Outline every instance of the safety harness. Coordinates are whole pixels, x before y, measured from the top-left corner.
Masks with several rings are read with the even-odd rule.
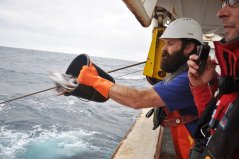
[[[177,111],[170,112],[165,108],[167,107],[158,107],[150,110],[145,116],[149,118],[154,112],[153,123],[154,126],[153,129],[154,130],[160,126],[167,127],[174,127],[180,125],[184,125],[197,119],[198,119],[198,116],[193,114],[183,115],[179,115],[181,114]],[[187,71],[188,69],[188,67],[186,63],[185,63],[179,67],[174,73],[168,73],[164,80],[165,83],[172,81],[174,78],[183,72]]]

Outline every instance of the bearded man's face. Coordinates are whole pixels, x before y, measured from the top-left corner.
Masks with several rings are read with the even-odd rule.
[[[184,52],[184,48],[182,46],[182,41],[178,39],[167,39],[163,41],[165,41],[165,45],[163,49],[163,51],[161,65],[160,65],[161,67],[165,72],[170,73],[174,72],[183,64],[188,60],[188,56],[186,56]]]

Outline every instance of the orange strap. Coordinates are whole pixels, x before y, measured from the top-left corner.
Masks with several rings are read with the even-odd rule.
[[[167,127],[174,127],[179,125],[183,125],[190,122],[195,120],[199,118],[198,117],[197,115],[180,115],[182,116],[167,119],[163,120],[162,125],[162,126]]]

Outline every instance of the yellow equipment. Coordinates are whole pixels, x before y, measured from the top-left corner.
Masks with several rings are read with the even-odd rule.
[[[161,36],[165,29],[164,27],[155,27],[153,30],[153,35],[152,40],[149,51],[144,70],[143,74],[145,75],[149,83],[153,85],[160,81],[161,81],[165,78],[166,74],[166,72],[161,69],[160,65],[162,58],[162,49],[164,45],[164,41],[158,38]]]

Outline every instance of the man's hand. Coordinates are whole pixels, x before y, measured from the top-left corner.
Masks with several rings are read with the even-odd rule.
[[[194,54],[190,56],[188,61],[187,62],[189,68],[188,75],[190,83],[193,86],[199,86],[209,82],[210,81],[214,78],[215,74],[215,65],[216,61],[212,59],[209,58],[211,57],[208,57],[206,67],[204,71],[203,71],[200,75],[198,71],[199,69],[199,65],[197,63],[199,57],[197,57],[199,56]]]
[[[108,99],[109,93],[110,88],[114,83],[103,78],[99,76],[97,71],[93,64],[91,62],[90,66],[83,66],[77,79],[77,81],[78,83],[93,87],[95,89],[102,95],[106,98]]]

